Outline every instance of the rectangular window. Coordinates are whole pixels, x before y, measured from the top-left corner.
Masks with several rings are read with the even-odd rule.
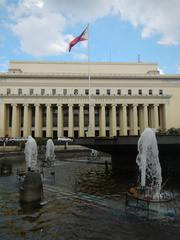
[[[7,90],[7,94],[11,94],[11,89],[9,87]]]
[[[78,89],[74,89],[74,95],[78,95]]]
[[[41,95],[44,95],[45,93],[45,89],[41,89]]]
[[[96,95],[100,95],[100,90],[98,89],[96,89]]]
[[[111,93],[110,89],[107,89],[107,95],[110,95]]]
[[[142,95],[142,89],[139,89],[138,92],[139,95]]]
[[[34,89],[30,89],[29,91],[30,95],[33,95],[34,93]]]
[[[89,89],[85,89],[85,95],[89,95]]]
[[[121,95],[121,89],[117,89],[117,95]]]
[[[63,89],[63,95],[67,95],[67,89]]]
[[[132,95],[132,90],[130,89],[128,89],[128,95]]]
[[[18,89],[18,95],[21,95],[22,93],[22,89]]]
[[[149,95],[152,95],[153,93],[152,89],[149,89]]]
[[[163,95],[163,90],[161,89],[159,89],[159,95]]]
[[[56,95],[56,89],[52,89],[52,95]]]

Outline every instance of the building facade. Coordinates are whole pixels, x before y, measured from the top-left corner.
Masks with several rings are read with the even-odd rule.
[[[107,136],[111,137],[125,135],[139,135],[147,126],[158,130],[163,131],[172,127],[180,128],[180,113],[179,109],[180,97],[180,75],[168,75],[159,73],[157,64],[149,63],[90,63],[89,68],[87,62],[24,62],[12,61],[10,65],[9,71],[0,74],[0,136],[18,137],[31,135],[35,137],[51,137],[55,138],[65,136],[71,137],[98,136],[103,137]],[[88,73],[88,68],[90,73],[90,80]]]

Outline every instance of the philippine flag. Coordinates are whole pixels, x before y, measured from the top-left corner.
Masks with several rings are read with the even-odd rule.
[[[88,40],[88,25],[83,32],[77,37],[72,40],[69,44],[69,52],[70,52],[72,47],[78,43],[78,42]]]

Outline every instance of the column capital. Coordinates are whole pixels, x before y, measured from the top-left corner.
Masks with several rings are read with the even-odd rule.
[[[84,107],[85,104],[81,103],[80,102],[79,107]]]
[[[51,107],[52,104],[48,103],[47,102],[46,107]]]
[[[129,105],[127,103],[123,103],[122,106],[123,107],[127,107]]]
[[[73,103],[68,103],[68,107],[73,107]]]
[[[114,103],[113,104],[112,102],[111,107],[116,107],[118,105]]]
[[[133,105],[133,109],[135,107],[138,107],[139,104],[138,103],[134,103]]]
[[[150,105],[146,103],[143,104],[144,107],[148,107]]]
[[[34,105],[35,107],[39,107],[40,105],[40,103],[35,103]]]
[[[159,105],[160,104],[156,103],[152,105],[155,107],[158,107]]]
[[[11,106],[13,107],[17,107],[17,103],[12,103]]]
[[[102,107],[106,107],[106,104],[105,103],[101,103],[100,106]]]
[[[90,107],[95,107],[95,105],[96,104],[92,103],[91,102]]]
[[[24,107],[28,107],[30,105],[28,103],[24,103],[23,105]]]
[[[62,107],[64,105],[62,103],[58,103],[57,106],[58,107]]]

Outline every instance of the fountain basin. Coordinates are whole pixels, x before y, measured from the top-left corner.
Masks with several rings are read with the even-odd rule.
[[[36,172],[28,172],[25,177],[23,182],[21,184],[19,189],[20,193],[20,201],[21,203],[25,203],[40,202],[42,199],[43,191],[43,187],[40,173]]]

